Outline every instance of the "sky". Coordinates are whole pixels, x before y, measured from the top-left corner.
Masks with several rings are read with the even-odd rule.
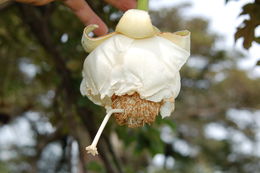
[[[250,77],[260,77],[260,67],[257,67],[256,64],[257,60],[260,60],[260,45],[255,43],[253,45],[249,50],[245,50],[242,46],[242,39],[238,40],[236,44],[234,41],[234,34],[237,28],[247,16],[242,17],[238,17],[241,12],[243,5],[250,2],[254,2],[251,0],[230,1],[226,5],[225,0],[150,0],[150,9],[154,10],[158,10],[162,8],[173,6],[184,3],[189,3],[193,5],[184,11],[182,15],[185,17],[202,17],[208,19],[210,23],[210,30],[214,31],[220,34],[224,37],[224,41],[220,41],[216,46],[217,48],[226,49],[235,49],[240,51],[248,57],[238,63],[239,67],[248,71]],[[256,35],[260,37],[260,25],[256,30]]]

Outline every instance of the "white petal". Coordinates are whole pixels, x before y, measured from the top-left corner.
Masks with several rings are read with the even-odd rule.
[[[126,11],[120,20],[117,26],[116,27],[116,31],[125,35],[132,38],[136,38],[140,39],[141,38],[145,38],[154,36],[157,32],[157,29],[152,25],[150,17],[148,13],[148,12],[141,10],[136,9],[132,9],[127,11]]]
[[[116,34],[115,32],[111,33],[108,34],[100,37],[94,38],[89,37],[89,33],[98,28],[98,25],[94,24],[93,24],[86,26],[83,32],[83,35],[81,41],[82,45],[86,52],[90,53],[92,51],[99,45],[109,38]]]
[[[175,105],[174,103],[170,102],[166,102],[161,106],[160,111],[160,113],[163,119],[164,118],[170,116],[173,111],[174,111]]]
[[[166,39],[172,42],[189,52],[190,52],[190,35],[191,35],[189,31],[185,30],[176,32],[172,33],[166,32],[161,32],[157,33],[157,35]]]
[[[181,67],[186,61],[189,55],[189,52],[179,46],[164,38],[156,36],[145,39],[132,39],[123,35],[118,34],[105,41],[94,50],[86,59],[84,63],[83,77],[84,78],[81,90],[82,94],[86,95],[97,104],[108,106],[112,103],[108,100],[113,94],[122,95],[127,93],[138,92],[142,98],[153,101],[159,102],[166,98],[177,97],[180,89],[180,80],[179,71]]]

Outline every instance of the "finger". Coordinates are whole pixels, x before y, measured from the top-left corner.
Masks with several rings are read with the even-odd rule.
[[[106,34],[108,31],[108,29],[106,25],[96,14],[89,6],[85,0],[64,0],[64,4],[73,10],[74,12],[82,22],[86,25],[92,24],[96,24],[100,27],[93,32],[97,35],[100,36]]]
[[[76,13],[76,15],[80,18],[81,18],[82,21],[86,26],[92,24],[97,24],[99,27],[92,32],[96,33],[94,34],[98,36],[104,35],[108,33],[108,29],[105,23],[94,13],[93,14],[90,18],[91,19],[84,19],[85,15],[85,11],[83,10],[81,10]]]
[[[136,0],[105,0],[106,2],[121,10],[126,11],[130,9],[132,9],[136,8],[137,5]]]

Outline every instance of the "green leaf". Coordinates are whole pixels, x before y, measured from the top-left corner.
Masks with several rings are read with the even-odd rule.
[[[168,125],[174,132],[176,130],[176,126],[175,122],[171,119],[167,118],[161,118],[161,116],[158,116],[157,121],[158,124],[161,125]]]
[[[254,40],[255,42],[260,43],[260,37],[256,37]]]
[[[136,131],[133,129],[129,129],[128,127],[124,126],[117,126],[116,131],[119,138],[123,141],[126,146],[129,146],[132,142],[136,141],[137,137],[137,131]]]
[[[248,14],[252,13],[253,9],[254,11],[255,5],[252,3],[248,3],[250,4],[247,4],[243,6],[243,11],[239,14],[242,15]]]
[[[260,25],[260,15],[259,10],[260,12],[260,7],[259,3],[255,3],[249,3],[243,6],[243,9],[240,15],[249,15],[250,18],[243,21],[243,23],[237,28],[237,32],[235,34],[235,41],[239,39],[239,38],[243,38],[244,39],[243,44],[244,48],[249,49],[251,46],[253,41],[255,41],[259,43],[259,39],[257,38],[255,38],[255,31],[256,27]]]
[[[147,125],[143,127],[141,132],[138,134],[136,139],[137,139],[136,149],[137,153],[139,153],[145,150],[146,150],[152,155],[154,155],[158,153],[162,153],[164,150],[164,144],[161,139],[160,136],[160,131],[156,128]]]
[[[88,163],[87,166],[87,170],[92,171],[98,172],[101,173],[105,173],[106,172],[103,166],[97,162],[93,161],[92,161]]]
[[[244,39],[243,44],[244,48],[249,49],[251,47],[252,43],[252,40],[253,42],[255,38],[254,37],[254,33],[255,27],[254,23],[250,20],[245,20],[244,23],[244,27],[242,27],[238,28],[235,34],[235,40],[236,42],[239,38],[243,38]]]

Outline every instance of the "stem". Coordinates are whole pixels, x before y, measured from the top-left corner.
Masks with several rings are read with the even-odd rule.
[[[97,133],[91,145],[87,147],[86,148],[87,152],[90,153],[95,156],[97,153],[98,155],[98,152],[96,146],[101,135],[109,119],[113,113],[121,113],[125,111],[122,109],[111,109],[106,115],[104,119],[101,124],[100,128],[99,128]]]
[[[149,7],[149,0],[138,0],[137,5],[137,9],[144,10],[144,11],[148,11]]]

